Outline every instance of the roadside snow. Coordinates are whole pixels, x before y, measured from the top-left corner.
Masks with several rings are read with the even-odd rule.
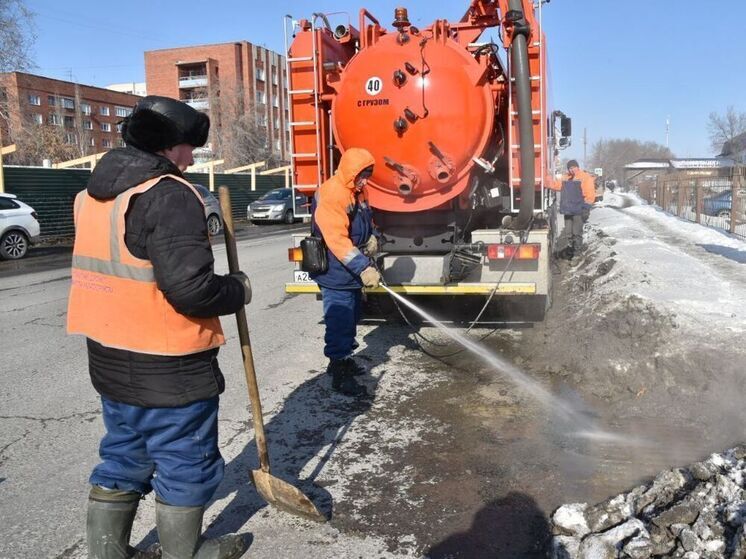
[[[603,279],[594,283],[594,292],[597,297],[617,293],[622,282],[630,293],[655,303],[657,309],[674,315],[677,326],[689,330],[694,334],[710,335],[714,329],[735,333],[746,332],[746,267],[746,243],[715,230],[678,219],[650,206],[640,204],[640,200],[632,195],[607,194],[603,204],[592,211],[587,249],[595,253],[595,261],[602,262],[607,261],[613,268]],[[580,267],[572,272],[580,277],[588,271]]]

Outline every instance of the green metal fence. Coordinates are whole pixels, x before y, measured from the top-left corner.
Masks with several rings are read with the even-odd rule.
[[[73,216],[73,204],[75,196],[86,186],[91,172],[86,169],[56,169],[4,166],[6,192],[14,194],[21,200],[35,209],[39,217],[42,238],[71,236],[74,234]],[[256,190],[251,192],[251,179],[249,174],[215,174],[215,185],[227,185],[231,192],[232,210],[235,219],[245,219],[247,205],[271,189],[284,187],[284,176],[256,176]],[[209,182],[208,173],[189,173],[185,175],[189,181],[207,186]]]

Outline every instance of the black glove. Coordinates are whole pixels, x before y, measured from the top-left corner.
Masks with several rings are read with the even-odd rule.
[[[252,296],[252,290],[250,281],[247,275],[240,271],[235,273],[229,274],[229,276],[239,281],[242,285],[244,289],[244,304],[247,305],[251,302]]]

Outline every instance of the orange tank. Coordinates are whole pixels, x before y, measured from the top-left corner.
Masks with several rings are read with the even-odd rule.
[[[351,147],[364,147],[373,154],[377,162],[369,187],[370,202],[375,208],[403,212],[428,210],[439,206],[463,193],[469,183],[470,171],[476,164],[473,157],[483,154],[493,134],[495,101],[490,82],[485,79],[485,68],[462,45],[447,37],[438,37],[431,31],[421,32],[408,27],[400,32],[381,36],[376,43],[362,50],[353,57],[341,73],[332,104],[332,118],[335,138],[341,151]]]

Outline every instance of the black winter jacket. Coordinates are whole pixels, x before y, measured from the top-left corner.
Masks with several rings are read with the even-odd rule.
[[[235,313],[244,303],[244,291],[241,282],[233,278],[213,274],[214,259],[206,227],[203,207],[193,193],[182,184],[172,179],[165,179],[145,193],[133,198],[126,216],[125,244],[135,257],[151,260],[158,287],[177,311],[185,315],[203,318]],[[88,338],[89,372],[95,389],[103,396],[111,400],[144,407],[178,407],[223,393],[225,383],[217,361],[218,349],[180,357],[150,355],[106,347]],[[95,168],[87,186],[88,194],[97,199],[109,199],[149,179],[166,174],[181,176],[180,171],[166,158],[129,147],[109,151]]]

